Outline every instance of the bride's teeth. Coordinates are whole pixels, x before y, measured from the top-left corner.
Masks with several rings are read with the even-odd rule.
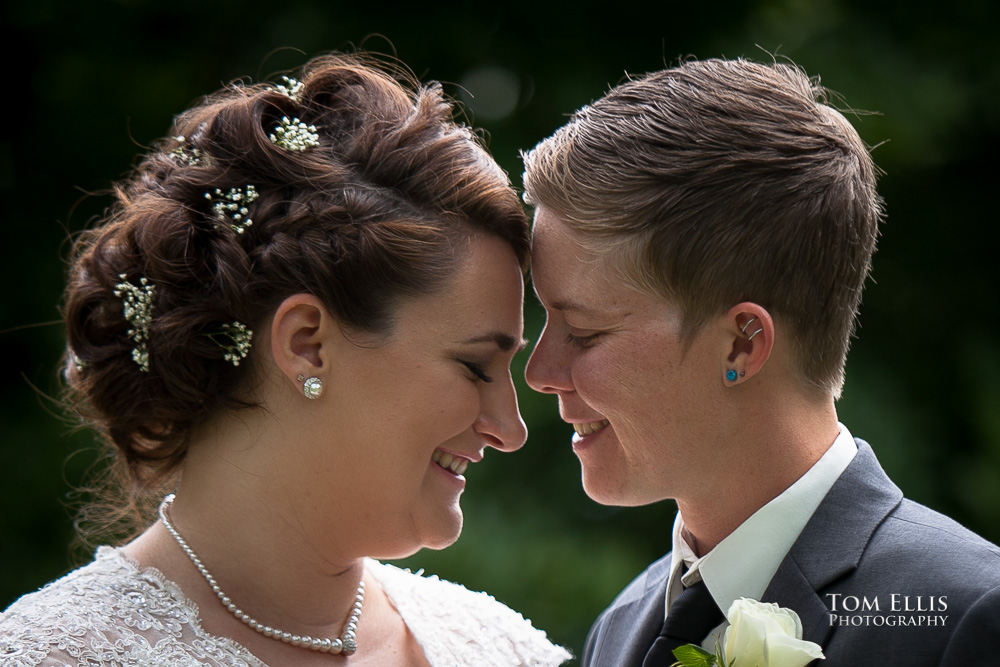
[[[608,420],[601,420],[601,421],[586,423],[580,423],[574,424],[574,431],[580,436],[586,436],[596,432],[602,429],[609,424]]]
[[[432,461],[441,467],[450,471],[457,475],[462,475],[466,470],[470,461],[465,458],[442,452],[436,450],[432,454]]]

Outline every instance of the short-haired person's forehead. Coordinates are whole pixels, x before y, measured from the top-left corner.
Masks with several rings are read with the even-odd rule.
[[[639,292],[622,281],[606,257],[602,257],[580,244],[575,233],[552,211],[540,205],[536,211],[532,245],[532,286],[539,300],[549,313],[559,313],[564,317],[585,319],[592,324],[617,320],[628,316],[634,309]],[[640,300],[647,301],[644,294]]]
[[[594,279],[594,271],[598,269],[598,258],[578,242],[573,233],[557,214],[543,206],[539,206],[535,213],[532,236],[532,282],[535,293],[547,310],[589,314],[609,305],[598,298],[587,288]]]

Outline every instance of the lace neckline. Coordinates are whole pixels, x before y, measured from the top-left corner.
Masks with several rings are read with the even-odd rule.
[[[167,577],[158,568],[151,566],[143,566],[125,553],[122,547],[100,546],[97,551],[97,559],[117,559],[132,572],[150,580],[169,594],[172,599],[191,610],[193,618],[191,628],[198,636],[227,646],[239,657],[258,664],[264,667],[269,666],[238,641],[227,636],[212,634],[204,629],[198,604],[189,597],[180,586]],[[389,590],[385,587],[377,568],[372,568],[371,563],[382,564],[369,558],[364,558],[364,570],[375,578],[392,607],[401,618],[411,633],[415,636],[422,651],[426,653],[425,648]]]
[[[125,553],[122,547],[101,546],[97,550],[97,560],[108,559],[117,559],[125,566],[136,574],[152,581],[169,594],[171,598],[192,612],[191,630],[198,636],[229,647],[233,653],[240,657],[263,667],[268,667],[267,663],[259,659],[248,649],[236,640],[224,635],[215,635],[205,630],[203,626],[199,606],[183,590],[180,586],[165,576],[163,572],[152,566],[143,566]]]
[[[0,652],[6,659],[16,655],[22,665],[59,664],[99,665],[146,664],[180,667],[199,664],[221,667],[269,667],[236,639],[210,634],[204,629],[198,605],[175,583],[154,566],[142,566],[118,547],[99,547],[93,561],[36,592],[25,595],[0,615]],[[363,564],[416,641],[429,665],[443,667],[457,664],[505,667],[515,664],[553,667],[572,657],[566,650],[552,643],[523,616],[487,595],[432,576],[422,576],[366,557]]]

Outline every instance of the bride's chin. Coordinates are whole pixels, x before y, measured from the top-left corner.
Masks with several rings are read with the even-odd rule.
[[[440,530],[424,536],[423,543],[423,547],[428,549],[439,550],[449,547],[457,541],[460,536],[462,531],[463,523],[461,512],[459,510],[457,525],[452,525],[445,529]]]
[[[417,524],[423,548],[435,550],[440,550],[450,546],[456,542],[460,536],[463,528],[464,520],[462,509],[457,503],[432,517],[429,521],[425,519],[423,525]]]
[[[450,538],[433,541],[426,541],[422,548],[433,550],[442,550],[454,544],[457,540],[458,536],[453,537],[455,538]]]
[[[415,535],[404,543],[398,542],[369,555],[374,558],[385,560],[390,560],[406,558],[423,549],[440,550],[447,548],[456,542],[461,534],[463,525],[463,517],[460,509],[453,509],[437,517],[438,521],[434,522],[430,525],[415,523],[417,530]]]

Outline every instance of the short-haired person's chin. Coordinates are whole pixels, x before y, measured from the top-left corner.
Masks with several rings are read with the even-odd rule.
[[[605,474],[589,474],[586,468],[582,474],[582,485],[585,492],[590,499],[601,505],[627,507],[640,506],[656,502],[657,498],[647,498],[636,489],[631,487],[626,480],[610,478]]]

